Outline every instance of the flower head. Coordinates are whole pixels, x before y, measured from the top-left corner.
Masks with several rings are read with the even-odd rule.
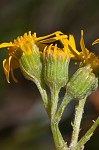
[[[19,65],[18,60],[21,55],[22,52],[24,52],[28,54],[30,54],[33,52],[31,51],[35,40],[37,39],[36,34],[35,32],[32,36],[30,31],[28,34],[26,33],[22,36],[18,37],[17,39],[12,42],[8,43],[4,43],[0,44],[0,48],[4,48],[7,47],[7,51],[9,56],[7,59],[4,59],[3,64],[4,71],[6,76],[7,81],[9,84],[9,74],[11,70],[11,74],[15,82],[17,82],[17,81],[13,74],[13,69],[15,69],[19,67]]]
[[[68,69],[70,58],[68,51],[68,47],[60,48],[57,47],[57,44],[55,44],[55,46],[51,44],[50,46],[46,46],[44,50],[42,56],[43,54],[43,68],[44,66],[43,70],[44,78],[47,85],[51,88],[55,85],[57,85],[58,88],[60,88],[66,85],[66,84],[68,80]]]
[[[81,31],[81,37],[80,42],[81,52],[79,52],[76,48],[75,44],[75,40],[73,36],[71,34],[70,36],[71,40],[69,40],[69,48],[72,54],[73,55],[71,55],[73,59],[76,59],[78,63],[82,66],[90,66],[90,67],[95,74],[98,75],[99,75],[99,60],[98,56],[95,55],[95,53],[89,51],[85,46],[83,35],[83,31]],[[99,39],[98,39],[94,42],[92,43],[94,44],[99,43]]]
[[[10,83],[9,80],[9,73],[11,72],[12,77],[15,82],[17,82],[17,80],[14,75],[13,73],[13,69],[15,69],[19,67],[20,67],[19,62],[19,60],[23,53],[25,53],[27,55],[31,55],[33,52],[33,48],[34,50],[36,46],[36,48],[37,52],[39,47],[39,51],[42,51],[46,45],[47,44],[49,44],[62,38],[66,38],[68,37],[61,32],[59,31],[53,33],[46,36],[38,37],[36,35],[36,33],[35,33],[31,35],[31,31],[29,31],[28,34],[26,33],[22,36],[18,37],[12,42],[8,43],[4,43],[0,44],[0,48],[4,48],[7,47],[7,52],[9,57],[5,59],[4,58],[3,64],[4,72],[6,76],[7,82]]]

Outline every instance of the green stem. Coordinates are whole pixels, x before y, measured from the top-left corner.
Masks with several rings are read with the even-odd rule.
[[[42,98],[43,102],[44,105],[49,117],[50,117],[51,107],[51,103],[47,94],[45,85],[42,81],[41,83],[37,80],[35,79],[34,81],[37,86],[37,88],[38,88]]]
[[[59,122],[63,113],[65,108],[72,99],[73,98],[69,97],[71,96],[66,93],[62,102],[55,116],[55,121],[58,122]]]
[[[56,85],[54,85],[51,89],[51,120],[53,121],[55,114],[57,110],[57,108],[59,97],[59,87],[58,89]]]
[[[58,112],[56,108],[54,115],[55,113],[53,120],[53,124],[52,122],[51,127],[52,131],[55,144],[57,150],[68,150],[68,147],[66,142],[64,141],[62,136],[58,127],[59,120],[60,120],[64,110],[67,104],[70,102],[71,98],[66,94],[58,110]],[[58,103],[58,100],[57,101]]]
[[[81,146],[82,148],[89,139],[90,141],[90,139],[98,125],[99,125],[99,116],[92,126],[87,132],[80,140],[77,145],[76,145],[74,149],[71,150],[80,150],[81,148]]]
[[[56,150],[68,150],[67,144],[65,142],[62,136],[58,126],[58,122],[56,122],[55,117],[55,113],[56,115],[57,108],[59,97],[59,93],[60,89],[55,85],[54,84],[52,88],[51,86],[51,128],[54,140],[55,146],[56,146]]]
[[[50,101],[46,91],[46,89],[44,81],[41,80],[41,78],[37,78],[29,73],[28,70],[27,72],[21,63],[23,63],[21,61],[19,62],[21,67],[20,67],[23,72],[25,77],[27,78],[28,75],[29,79],[30,80],[35,83],[38,88],[39,91],[41,95],[43,102],[44,105],[47,112],[50,118],[50,110],[51,112],[50,107]]]
[[[82,118],[82,116],[84,111],[84,107],[86,100],[86,96],[84,99],[80,100],[79,100],[78,104],[75,109],[75,115],[74,122],[72,126],[73,126],[73,131],[71,141],[70,147],[71,149],[72,150],[72,148],[74,148],[77,143],[79,135],[80,130],[80,126]]]
[[[51,124],[51,128],[53,135],[54,141],[56,149],[57,150],[68,150],[68,149],[67,145],[63,139],[62,135],[61,134],[57,123],[53,123]]]

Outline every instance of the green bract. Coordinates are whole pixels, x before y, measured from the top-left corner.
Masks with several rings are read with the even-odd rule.
[[[34,44],[32,49],[31,50],[32,52],[29,56],[27,53],[23,52],[19,60],[19,64],[22,71],[22,72],[27,79],[31,80],[35,80],[35,77],[39,82],[41,79],[42,69],[42,65],[40,55],[39,48]]]

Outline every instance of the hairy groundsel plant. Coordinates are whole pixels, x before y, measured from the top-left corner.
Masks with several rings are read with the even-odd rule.
[[[56,149],[57,150],[79,150],[84,149],[85,144],[90,138],[93,135],[94,131],[99,124],[99,116],[92,126],[85,134],[80,140],[78,139],[80,130],[80,126],[87,96],[89,95],[98,88],[99,64],[99,58],[94,53],[89,51],[85,46],[83,36],[83,31],[81,31],[81,36],[80,43],[81,51],[78,51],[76,48],[75,40],[72,34],[68,36],[59,31],[53,33],[46,36],[38,37],[37,38],[36,33],[32,34],[29,30],[29,32],[24,34],[24,35],[19,37],[12,42],[8,43],[4,43],[0,44],[0,48],[4,48],[7,47],[8,58],[4,59],[3,64],[4,72],[6,76],[7,82],[10,83],[9,78],[9,74],[11,73],[13,79],[16,83],[17,81],[14,75],[13,71],[19,67],[21,70],[23,75],[28,79],[34,82],[37,86],[41,95],[43,103],[48,114],[50,121],[51,128]],[[72,124],[73,131],[72,134],[71,141],[69,145],[67,143],[63,138],[61,133],[59,129],[59,123],[65,108],[72,100],[78,100],[77,107],[76,105],[74,120]],[[79,67],[69,80],[68,76],[69,64],[71,59],[75,60]],[[59,97],[59,93],[62,87],[66,88],[64,96],[60,105],[58,106]],[[46,88],[46,84],[50,90],[51,95],[49,98]],[[99,43],[99,38],[92,43],[94,44]],[[61,48],[58,45],[58,41],[62,45]]]

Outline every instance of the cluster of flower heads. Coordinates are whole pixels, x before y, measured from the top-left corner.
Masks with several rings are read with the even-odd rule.
[[[81,31],[81,36],[80,43],[81,51],[77,51],[75,40],[72,34],[68,36],[59,31],[53,33],[46,36],[38,37],[37,38],[36,33],[33,34],[31,34],[30,30],[27,34],[26,32],[23,36],[18,37],[12,42],[8,43],[4,43],[0,44],[0,48],[4,48],[7,47],[8,58],[4,59],[3,64],[4,72],[6,76],[7,81],[9,84],[9,73],[11,72],[12,77],[16,83],[17,81],[13,73],[13,70],[19,67],[20,67],[19,62],[20,56],[21,58],[22,53],[27,53],[25,54],[30,55],[34,52],[32,50],[34,47],[35,44],[39,49],[39,52],[42,58],[42,53],[44,57],[48,57],[49,54],[53,56],[54,58],[58,60],[58,58],[66,59],[68,54],[68,56],[72,59],[75,59],[77,63],[81,65],[82,66],[89,66],[95,74],[96,75],[98,75],[99,73],[99,60],[98,56],[95,55],[95,53],[91,52],[85,47],[83,35],[83,31]],[[57,44],[53,44],[58,41],[62,44],[62,48],[58,47]],[[92,43],[92,45],[99,43],[99,38]]]

